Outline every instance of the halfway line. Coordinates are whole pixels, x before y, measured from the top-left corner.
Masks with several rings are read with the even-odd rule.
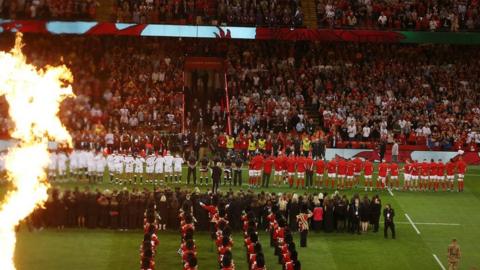
[[[461,226],[461,224],[455,223],[439,223],[423,222],[416,222],[413,224],[420,225],[432,225],[449,226]],[[402,224],[410,224],[410,222],[404,222],[400,221],[395,223]]]
[[[417,233],[418,234],[420,235],[420,232],[413,222],[411,218],[410,218],[408,214],[405,213],[406,218],[407,218],[414,229]]]
[[[441,261],[439,259],[436,254],[432,254],[435,259],[440,266],[442,270],[446,270],[446,269],[443,265]]]

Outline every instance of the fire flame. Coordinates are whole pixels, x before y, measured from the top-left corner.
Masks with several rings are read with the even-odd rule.
[[[14,148],[10,148],[5,162],[8,180],[11,184],[12,188],[6,195],[0,206],[0,270],[14,270],[15,266],[13,261],[16,241],[15,227],[37,207],[42,205],[48,198],[47,192],[49,185],[46,181],[45,169],[49,162],[48,141],[53,140],[65,142],[71,145],[71,137],[57,116],[60,104],[65,98],[73,95],[70,83],[74,80],[71,72],[64,66],[53,67],[47,66],[43,69],[38,69],[34,66],[26,63],[26,58],[22,53],[22,34],[18,33],[16,37],[14,48],[9,52],[0,52],[0,95],[4,95],[9,105],[9,114],[15,125],[10,133],[18,142]]]

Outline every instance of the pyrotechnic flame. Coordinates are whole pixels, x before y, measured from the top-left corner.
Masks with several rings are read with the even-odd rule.
[[[37,207],[41,206],[48,198],[47,192],[49,185],[46,181],[45,169],[49,163],[48,140],[53,140],[65,142],[71,145],[71,137],[57,116],[61,101],[67,97],[73,95],[70,84],[73,80],[72,74],[65,66],[53,67],[48,66],[43,69],[38,69],[34,66],[26,63],[26,58],[22,53],[22,34],[17,34],[14,48],[9,52],[0,52],[0,95],[4,95],[9,105],[9,114],[15,125],[10,135],[18,141],[17,145],[9,150],[6,160],[7,177],[11,184],[12,188],[6,195],[0,206],[0,270],[12,270],[16,268],[13,260],[16,241],[15,226],[26,217]]]

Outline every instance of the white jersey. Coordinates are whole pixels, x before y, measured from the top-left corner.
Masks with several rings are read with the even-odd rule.
[[[77,151],[75,150],[73,150],[70,155],[69,158],[70,162],[69,167],[70,165],[70,171],[72,171],[79,168],[79,156]]]
[[[172,172],[173,170],[173,161],[174,157],[170,155],[166,155],[164,158],[165,173],[166,172]]]
[[[88,168],[88,165],[89,157],[93,156],[93,152],[92,154],[89,154],[89,151],[79,151],[78,156],[78,166],[80,169],[84,169]]]
[[[156,161],[156,157],[154,155],[150,155],[146,158],[145,163],[146,161],[146,173],[153,173]]]
[[[181,172],[182,170],[182,165],[184,161],[182,157],[176,157],[173,159],[174,167],[174,171],[177,172]]]
[[[48,169],[51,170],[56,170],[57,166],[57,154],[55,153],[50,153],[49,158],[50,159],[49,162]]]
[[[105,170],[106,164],[106,158],[102,155],[104,154],[97,154],[95,157],[96,168],[96,172],[99,173],[103,174]]]
[[[115,169],[115,163],[116,155],[114,154],[110,154],[112,155],[108,155],[106,159],[106,164],[110,172],[113,172]]]
[[[95,154],[93,152],[89,151],[86,151],[84,157],[85,158],[87,162],[87,166],[88,172],[96,172],[96,165]]]
[[[144,167],[145,159],[142,157],[139,156],[135,158],[135,173],[143,173],[144,169]]]
[[[165,158],[162,156],[158,156],[157,158],[156,156],[155,163],[155,173],[163,173],[164,171]]]
[[[57,155],[57,165],[59,170],[61,171],[65,171],[67,167],[67,163],[68,159],[67,155],[63,152],[62,152]]]
[[[126,155],[128,156],[125,156],[125,161],[124,159],[125,165],[125,172],[128,173],[133,173],[133,172],[135,161],[134,157],[130,155]]]
[[[125,157],[122,155],[115,155],[114,160],[114,164],[116,174],[117,173],[122,173],[124,169],[124,167]]]

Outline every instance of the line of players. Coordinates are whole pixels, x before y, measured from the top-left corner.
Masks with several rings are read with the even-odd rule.
[[[382,189],[388,188],[395,189],[427,191],[427,190],[438,191],[440,188],[444,190],[454,190],[454,183],[456,179],[458,191],[464,191],[464,177],[468,166],[461,157],[456,161],[451,160],[444,164],[441,159],[436,162],[434,160],[421,162],[407,159],[403,169],[396,163],[381,162],[378,166],[378,177],[374,179],[374,164],[368,160],[363,161],[359,158],[350,159],[336,158],[330,161],[325,161],[321,159],[314,160],[309,156],[286,156],[281,154],[276,157],[257,155],[250,160],[249,167],[249,187],[268,186],[270,175],[274,170],[274,186],[288,183],[289,187],[304,188],[319,188],[328,187],[340,189],[347,189],[360,186],[360,177],[363,173],[365,190]],[[403,171],[404,179],[403,187],[400,187],[399,171]]]
[[[107,170],[109,174],[110,182],[121,185],[124,184],[162,183],[163,181],[179,183],[181,182],[183,158],[178,154],[174,156],[167,150],[164,155],[158,155],[152,154],[145,157],[135,154],[125,152],[121,153],[115,151],[111,154],[107,155],[105,152],[89,150],[74,150],[67,156],[66,152],[58,151],[52,151],[50,155],[50,162],[48,168],[48,176],[50,180],[56,180],[61,181],[66,179],[71,176],[78,180],[87,178],[90,183],[101,182]],[[69,165],[70,175],[67,174],[67,165]]]
[[[365,190],[392,188],[396,190],[400,189],[399,173],[403,170],[404,178],[403,190],[430,190],[453,190],[456,179],[458,191],[463,191],[463,182],[467,166],[461,157],[456,161],[444,163],[440,160],[422,161],[407,160],[402,170],[397,163],[381,162],[378,166],[378,177],[374,180],[374,163],[358,158],[350,159],[336,158],[330,161],[325,161],[321,159],[314,160],[311,156],[287,156],[281,153],[276,157],[258,154],[251,157],[249,164],[249,187],[268,187],[271,175],[274,175],[273,182],[274,186],[288,183],[289,187],[304,188],[319,188],[328,187],[340,189],[347,189],[360,186],[360,177],[363,173]],[[172,156],[168,150],[164,155],[151,154],[145,157],[129,153],[121,153],[115,152],[109,155],[99,151],[75,150],[68,156],[63,152],[52,152],[48,173],[50,179],[65,179],[67,171],[67,161],[69,161],[71,175],[78,179],[86,177],[92,182],[102,181],[107,168],[111,182],[116,184],[159,183],[167,182],[182,183],[182,166],[185,161],[179,154]],[[208,185],[208,159],[204,158],[200,162],[200,185],[204,180]],[[231,182],[232,162],[229,158],[223,162],[226,174],[226,180]],[[236,165],[234,171],[240,169],[241,163]],[[197,162],[193,162],[192,167],[195,171]]]

